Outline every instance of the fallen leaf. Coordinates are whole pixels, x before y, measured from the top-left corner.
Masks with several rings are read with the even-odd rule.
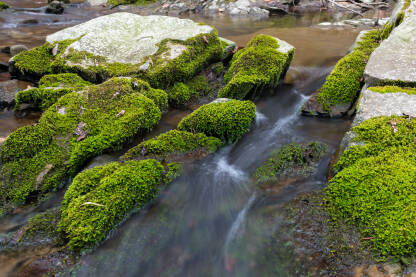
[[[118,118],[124,115],[125,114],[125,110],[121,110],[116,116]]]

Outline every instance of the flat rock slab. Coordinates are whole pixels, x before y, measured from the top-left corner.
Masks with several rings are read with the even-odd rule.
[[[416,4],[413,2],[408,10],[403,22],[393,30],[388,39],[382,42],[380,46],[373,52],[366,67],[364,74],[366,82],[370,85],[375,85],[385,83],[398,82],[405,83],[416,84]]]
[[[122,12],[96,18],[81,24],[60,31],[51,35],[47,36],[46,41],[51,43],[69,39],[79,39],[69,45],[65,52],[72,50],[84,51],[97,56],[105,57],[107,62],[118,62],[123,63],[138,64],[144,61],[146,57],[155,54],[159,48],[157,44],[163,40],[168,39],[184,41],[200,34],[213,32],[213,28],[209,26],[196,23],[191,20],[164,16],[142,16],[130,13]],[[182,51],[180,48],[179,51],[173,51],[171,58],[176,58]]]

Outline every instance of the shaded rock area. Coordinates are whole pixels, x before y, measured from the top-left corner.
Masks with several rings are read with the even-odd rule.
[[[392,31],[391,36],[381,43],[380,47],[376,49],[371,56],[365,71],[364,73],[366,82],[370,85],[395,84],[396,85],[416,85],[416,59],[414,54],[416,50],[415,48],[416,42],[416,6],[415,2],[411,2],[409,9],[406,10],[402,23]]]
[[[0,110],[7,108],[11,109],[10,108],[14,107],[17,93],[24,88],[21,83],[17,80],[9,80],[11,81],[0,82]]]

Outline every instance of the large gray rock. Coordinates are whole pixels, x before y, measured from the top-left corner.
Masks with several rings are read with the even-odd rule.
[[[207,25],[200,25],[190,20],[164,16],[141,16],[131,13],[122,12],[96,18],[76,26],[65,29],[51,35],[47,36],[46,41],[51,43],[68,39],[79,39],[68,46],[65,53],[69,53],[74,50],[87,52],[97,56],[101,56],[106,58],[108,62],[115,62],[135,64],[142,62],[147,57],[156,53],[159,48],[157,44],[166,39],[179,40],[183,41],[196,36],[200,34],[213,32],[213,28]],[[172,44],[169,56],[173,59],[181,54],[185,49]]]
[[[364,75],[366,82],[370,85],[381,83],[388,83],[395,82],[416,84],[416,3],[412,2],[410,7],[406,12],[405,18],[401,24],[393,30],[388,39],[382,42],[380,46],[373,52],[366,67]]]

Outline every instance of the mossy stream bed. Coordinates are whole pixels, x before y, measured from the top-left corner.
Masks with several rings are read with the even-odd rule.
[[[321,86],[337,60],[345,54],[357,35],[359,29],[323,29],[312,26],[322,21],[332,21],[331,15],[324,13],[299,16],[278,16],[262,21],[232,21],[226,18],[209,19],[190,16],[193,20],[202,21],[217,27],[219,35],[244,45],[256,35],[263,33],[279,37],[295,46],[296,54],[285,81],[266,96],[256,101],[257,111],[256,123],[238,143],[225,147],[215,154],[186,165],[182,176],[161,191],[157,199],[148,205],[140,212],[132,215],[117,228],[104,243],[91,253],[83,255],[74,267],[69,268],[63,275],[88,276],[299,276],[311,271],[301,264],[308,252],[293,251],[293,233],[288,228],[298,227],[288,221],[291,214],[283,206],[298,196],[319,190],[326,186],[328,165],[350,123],[350,119],[326,119],[301,117],[299,109],[312,93]],[[41,45],[46,35],[61,29],[113,11],[107,8],[70,7],[65,15],[59,16],[41,14],[36,6],[28,7],[28,1],[21,1],[23,9],[13,14],[0,14],[0,38],[5,38],[10,45],[23,43],[30,47]],[[257,168],[268,158],[272,150],[293,142],[304,143],[317,140],[328,145],[328,150],[322,159],[316,163],[314,172],[307,177],[293,176],[259,186],[252,176]],[[0,253],[0,276],[13,276],[26,270],[28,265],[52,249],[41,249],[30,245],[26,248],[17,250],[9,249]],[[45,205],[33,210],[23,209],[0,220],[0,240],[12,234],[32,216],[57,204],[63,195],[58,195]],[[37,121],[39,115],[33,114],[27,117],[17,118],[9,111],[1,111],[0,116],[0,139],[7,136],[14,129]],[[161,122],[145,139],[152,138],[163,132],[175,128],[179,121],[192,111],[172,109],[163,115]],[[87,168],[117,160],[128,148],[101,156],[90,161]],[[32,18],[38,19],[38,24],[23,24],[19,22]],[[322,263],[310,265],[318,268],[313,273],[328,267]],[[7,55],[0,53],[0,60],[7,61]],[[2,73],[1,80],[8,80],[8,73]],[[135,145],[145,138],[138,138],[130,146]]]

